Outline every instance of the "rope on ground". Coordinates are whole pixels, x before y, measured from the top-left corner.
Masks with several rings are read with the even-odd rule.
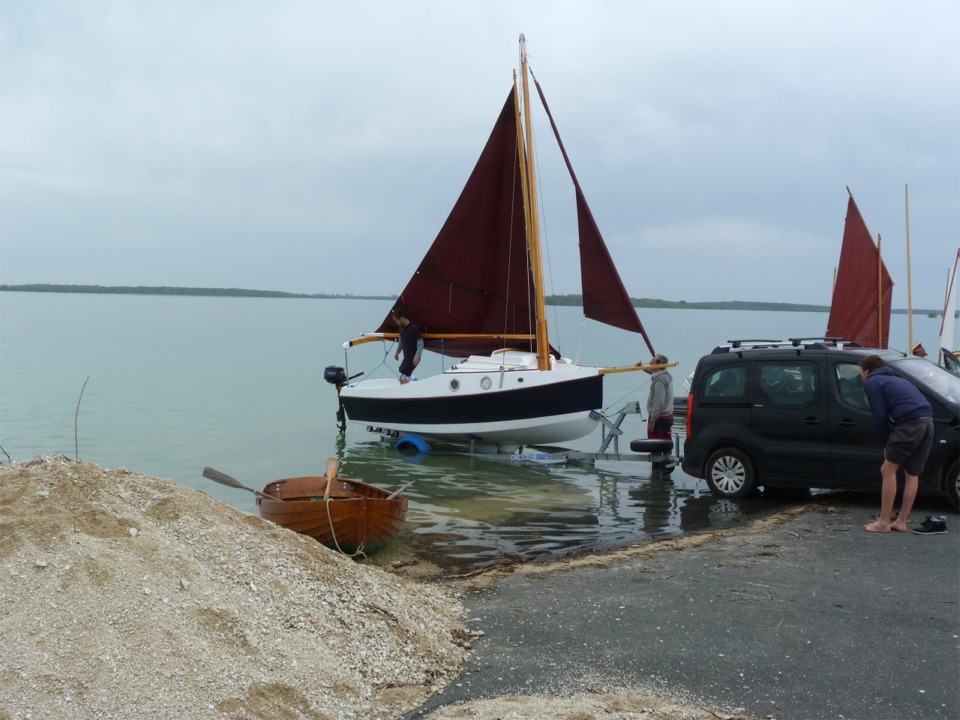
[[[366,557],[366,554],[363,550],[363,543],[362,538],[358,545],[356,551],[351,554],[348,553],[342,549],[337,539],[335,529],[330,510],[330,505],[333,499],[328,499],[322,502],[325,502],[329,526],[335,547],[336,547],[337,551],[351,558],[361,556]]]

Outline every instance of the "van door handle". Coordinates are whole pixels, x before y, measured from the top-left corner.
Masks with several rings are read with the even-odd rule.
[[[844,429],[856,426],[855,422],[847,418],[844,418],[836,423],[836,425]]]
[[[805,426],[811,427],[823,424],[818,418],[810,416],[806,418],[802,421]]]

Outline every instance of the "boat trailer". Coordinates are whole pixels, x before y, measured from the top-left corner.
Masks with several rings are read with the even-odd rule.
[[[605,429],[604,439],[598,451],[594,453],[550,448],[531,448],[531,452],[518,452],[511,455],[511,461],[521,463],[547,464],[566,462],[629,461],[649,462],[656,468],[669,472],[675,468],[680,458],[680,436],[675,433],[671,439],[642,439],[629,441],[631,453],[620,453],[619,440],[623,433],[620,427],[627,414],[640,414],[639,401],[631,401],[611,418],[596,411],[591,411],[591,417],[599,421]]]
[[[639,439],[630,441],[630,453],[621,453],[618,441],[623,434],[621,425],[628,414],[640,414],[640,403],[633,400],[613,416],[608,417],[597,411],[591,411],[591,417],[599,422],[605,429],[603,440],[597,452],[586,452],[556,447],[530,446],[525,453],[522,448],[510,454],[510,461],[515,463],[554,464],[569,462],[595,463],[599,461],[627,461],[650,462],[654,467],[667,472],[673,471],[680,459],[680,435],[675,433],[671,439]],[[381,442],[392,444],[396,449],[408,451],[418,454],[431,451],[430,439],[414,435],[401,435],[396,431],[369,426],[367,430],[378,434]],[[488,456],[499,453],[499,447],[478,440],[458,443],[446,440],[440,444],[474,455]]]

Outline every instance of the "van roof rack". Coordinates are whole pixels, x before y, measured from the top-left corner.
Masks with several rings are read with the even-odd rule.
[[[829,347],[863,347],[858,343],[845,341],[838,337],[799,337],[778,340],[770,339],[737,339],[727,340],[726,343],[715,348],[712,353],[723,353],[742,350],[777,348],[798,348],[825,349]]]
[[[791,338],[790,341],[796,345],[803,343],[819,343],[831,346],[863,347],[860,343],[851,341],[846,341],[843,337],[827,336],[825,337],[813,337]]]
[[[728,340],[726,341],[731,348],[735,348],[761,346],[778,345],[783,343],[783,340],[765,339],[743,339],[739,340]]]

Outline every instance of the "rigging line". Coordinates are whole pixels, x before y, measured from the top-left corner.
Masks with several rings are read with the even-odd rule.
[[[389,371],[395,373],[396,371],[390,369],[387,365],[386,360],[392,347],[397,341],[391,340],[388,346],[386,338],[381,340],[381,345],[384,349],[383,356],[378,364],[368,373],[371,375],[377,371],[381,366],[385,368]],[[347,354],[345,349],[345,359]],[[345,363],[346,365],[346,358]]]
[[[580,366],[580,360],[582,353],[585,336],[586,320],[585,315],[581,315],[581,322],[580,339],[578,344],[577,353],[575,359],[575,363]]]
[[[608,414],[611,407],[625,400],[626,398],[638,393],[640,390],[651,382],[652,378],[650,378],[639,384],[631,390],[612,402],[604,409],[604,413]]]
[[[521,162],[520,154],[526,152],[521,137],[521,109],[525,112],[529,112],[529,108],[524,108],[519,100],[517,82],[515,73],[514,95],[517,110],[516,114],[518,129],[515,147],[515,154],[516,166],[519,170],[514,176],[512,197],[511,218],[516,211],[515,201],[516,197],[516,184],[520,173],[525,171],[525,167]],[[526,236],[526,222],[525,225],[524,237],[525,245],[526,271],[527,318],[526,323],[528,328],[536,332],[535,303],[532,308],[529,300],[533,297],[532,286],[532,264],[530,259],[529,242]],[[528,350],[535,346],[536,340],[528,341]],[[511,251],[513,239],[513,222],[511,222]],[[509,310],[509,304],[505,309],[505,315]],[[512,251],[508,255],[512,259]],[[508,272],[508,281],[510,276]]]
[[[552,261],[550,251],[549,233],[546,229],[546,213],[541,205],[540,209],[541,221],[541,247],[545,248],[546,256],[547,273],[551,295],[556,293],[552,271]],[[553,315],[554,341],[557,350],[562,356],[561,347],[561,336],[558,318],[558,306],[554,304],[551,310]],[[540,197],[544,197],[539,152],[535,152],[534,156],[537,172],[537,184],[540,191]],[[535,149],[539,147],[536,127],[532,123]],[[528,68],[531,76],[536,84],[536,79],[532,67],[529,67],[529,55],[528,57]],[[578,351],[576,363],[579,364],[579,349]],[[581,332],[581,347],[583,338],[583,332]]]
[[[547,276],[551,295],[555,293],[554,280],[552,273],[552,264],[550,250],[549,234],[546,224],[546,214],[541,203],[540,207],[541,247],[545,251]],[[533,130],[534,151],[533,156],[536,167],[536,179],[540,197],[544,198],[543,185],[540,160],[539,143],[536,126],[531,123]],[[552,322],[554,341],[558,352],[560,352],[561,338],[557,307],[554,303],[550,308],[553,315]]]
[[[509,234],[507,258],[507,273],[506,294],[504,300],[503,333],[506,335],[510,326],[509,320],[510,310],[510,276],[512,260],[512,248],[514,240],[514,225],[512,219],[516,210],[516,186],[518,177],[518,173],[513,173],[513,182],[511,190],[511,221],[509,224]],[[519,153],[518,140],[515,140],[515,155],[516,166],[519,167]],[[507,340],[503,339],[501,343],[501,349],[505,349]],[[516,85],[514,93],[516,94]]]
[[[527,301],[527,326],[535,331],[536,329],[535,304],[530,304],[529,299],[533,297],[532,278],[532,265],[530,255],[530,248],[529,239],[526,235],[526,223],[525,225],[525,247],[526,269]],[[517,153],[518,161],[518,167],[522,167],[520,164],[519,154],[526,151],[520,141],[518,132],[518,149]],[[529,108],[525,108],[525,112],[529,112]],[[515,179],[514,185],[517,183]]]

